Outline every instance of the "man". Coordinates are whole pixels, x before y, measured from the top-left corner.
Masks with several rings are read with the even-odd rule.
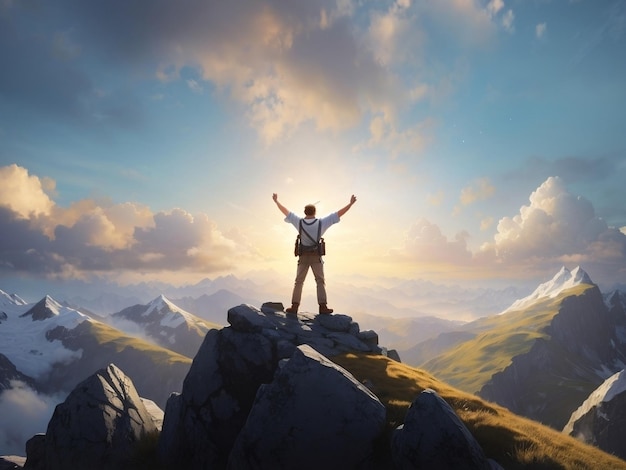
[[[300,242],[305,249],[317,245],[319,239],[330,226],[339,222],[341,217],[349,210],[356,201],[356,197],[352,194],[350,203],[341,209],[321,219],[315,219],[316,207],[310,203],[304,207],[305,217],[301,218],[283,206],[278,200],[278,196],[274,192],[273,199],[280,211],[286,216],[284,221],[292,224],[299,232],[302,225],[302,230]],[[301,300],[303,284],[310,267],[314,274],[317,287],[317,297],[320,314],[330,314],[334,310],[327,307],[327,300],[322,257],[317,251],[309,251],[303,250],[299,256],[297,268],[297,272],[292,295],[292,306],[286,309],[286,313],[296,314]]]

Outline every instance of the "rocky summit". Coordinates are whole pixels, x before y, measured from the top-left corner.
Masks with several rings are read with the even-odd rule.
[[[432,391],[413,406],[412,414],[417,410],[427,417],[425,426],[409,425],[399,430],[393,448],[388,441],[387,410],[377,396],[349,372],[332,361],[332,357],[345,352],[388,353],[377,344],[376,332],[361,332],[358,325],[345,315],[284,314],[281,305],[267,303],[260,309],[244,304],[228,310],[228,327],[210,330],[199,348],[179,393],[173,392],[168,399],[155,456],[159,468],[244,470],[258,468],[351,469],[394,468],[393,461],[400,462],[400,468],[417,468],[425,462],[446,462],[450,455],[473,458],[464,468],[498,468],[497,463],[486,460],[482,450],[449,406]],[[59,468],[132,469],[134,458],[131,449],[138,439],[155,429],[130,379],[112,364],[80,384],[56,410],[45,434],[36,436],[28,443],[26,468],[46,470]],[[421,439],[425,432],[429,438],[428,445],[417,454],[411,445]],[[406,416],[413,425],[422,418]],[[395,458],[389,454],[396,451],[400,454]]]

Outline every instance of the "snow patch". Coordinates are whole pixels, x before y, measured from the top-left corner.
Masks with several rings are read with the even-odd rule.
[[[626,370],[622,370],[607,379],[593,392],[589,396],[577,410],[572,413],[569,421],[562,431],[567,434],[572,434],[574,423],[591,410],[604,402],[610,402],[616,396],[626,391]]]

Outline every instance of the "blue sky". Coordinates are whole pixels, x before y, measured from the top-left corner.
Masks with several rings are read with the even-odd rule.
[[[293,228],[284,223],[270,196],[276,191],[282,204],[300,214],[305,203],[316,202],[320,216],[342,208],[355,193],[358,202],[327,235],[327,267],[334,273],[491,283],[547,280],[561,267],[581,265],[598,283],[626,283],[626,0],[460,0],[376,2],[341,0],[217,2],[213,0],[110,2],[5,0],[0,3],[0,229],[0,275],[4,277],[110,279],[128,283],[151,278],[183,283],[224,274],[272,269],[293,272]]]

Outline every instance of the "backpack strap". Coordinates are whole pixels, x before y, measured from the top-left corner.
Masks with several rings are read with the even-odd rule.
[[[300,219],[299,226],[299,233],[300,237],[303,234],[311,241],[316,245],[320,244],[319,243],[320,238],[321,234],[321,221],[318,219],[315,220],[318,222],[317,240],[314,240],[310,235],[303,227],[303,219]],[[310,224],[306,224],[308,225],[312,225],[312,223]]]

